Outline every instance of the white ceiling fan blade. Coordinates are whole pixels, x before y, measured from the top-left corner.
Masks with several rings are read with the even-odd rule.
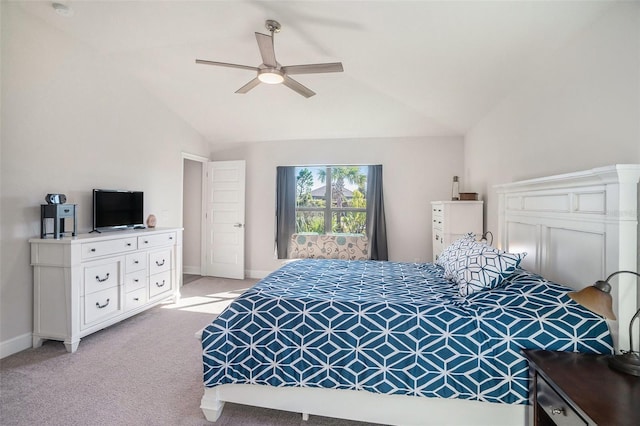
[[[309,64],[301,65],[285,66],[280,69],[285,73],[290,75],[299,74],[325,73],[336,72],[343,72],[344,70],[341,62],[337,62],[335,63]]]
[[[296,81],[285,75],[284,78],[283,84],[301,95],[308,98],[317,94],[310,89]]]
[[[258,45],[263,62],[264,65],[271,68],[276,68],[277,66],[273,42],[273,37],[271,36],[256,32],[255,34]]]
[[[259,84],[260,84],[260,80],[256,77],[243,86],[234,93],[243,94],[244,94],[255,87]]]
[[[250,66],[235,64],[220,62],[197,59],[194,61],[198,64],[204,64],[208,65],[221,66],[249,70],[258,72],[259,68]]]

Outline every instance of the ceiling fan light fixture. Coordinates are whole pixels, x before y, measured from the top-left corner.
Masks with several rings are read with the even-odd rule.
[[[267,68],[258,71],[258,79],[262,82],[268,84],[281,84],[284,80],[284,73],[278,69],[272,68]]]

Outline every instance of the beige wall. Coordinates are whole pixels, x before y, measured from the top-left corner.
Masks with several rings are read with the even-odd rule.
[[[619,4],[550,57],[536,69],[531,70],[532,77],[524,82],[489,113],[465,136],[465,178],[484,196],[486,217],[485,229],[495,232],[498,226],[497,213],[497,197],[491,186],[495,184],[593,168],[613,164],[640,163],[640,2]]]
[[[183,187],[183,272],[187,274],[194,274],[199,275],[201,272],[201,252],[202,230],[201,222],[202,216],[202,182],[203,164],[202,162],[184,159]]]
[[[0,275],[0,357],[30,346],[32,325],[32,276],[28,239],[39,236],[39,207],[47,193],[58,192],[67,194],[68,202],[78,204],[80,231],[90,231],[92,213],[91,188],[135,189],[145,191],[145,216],[153,212],[158,217],[158,227],[179,225],[182,163],[181,151],[202,155],[209,152],[202,138],[164,106],[151,97],[139,84],[112,68],[107,60],[61,33],[22,13],[15,4],[2,2],[2,128],[0,236],[2,253]]]
[[[274,256],[276,166],[338,164],[383,164],[384,194],[390,260],[403,261],[426,261],[431,259],[430,201],[450,198],[452,176],[463,172],[463,144],[461,138],[427,138],[344,140],[328,140],[269,142],[249,144],[241,148],[212,152],[210,157],[214,160],[246,160],[246,267],[251,276],[261,276],[281,266]]]

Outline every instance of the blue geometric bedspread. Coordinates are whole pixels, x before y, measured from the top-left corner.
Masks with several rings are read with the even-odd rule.
[[[604,320],[573,302],[566,294],[570,290],[520,268],[498,288],[461,297],[455,285],[443,278],[443,269],[438,265],[371,261],[313,260],[291,262],[262,280],[236,300],[204,330],[202,337],[205,387],[234,383],[363,390],[386,394],[399,394],[523,404],[528,400],[528,365],[519,350],[527,348],[612,354],[612,340]]]

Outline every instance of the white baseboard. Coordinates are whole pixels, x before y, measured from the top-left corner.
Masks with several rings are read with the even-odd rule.
[[[255,279],[262,279],[274,271],[249,270],[245,270],[245,274],[246,278]],[[183,274],[202,275],[199,267],[191,267],[183,266]]]
[[[256,279],[260,279],[264,278],[268,275],[274,271],[270,271],[250,270],[246,270],[244,274],[248,277],[246,278]]]
[[[0,359],[4,358],[21,351],[31,348],[33,344],[32,337],[32,333],[27,333],[8,340],[0,342]]]
[[[201,270],[200,266],[191,266],[183,265],[182,270],[183,274],[201,275]]]

